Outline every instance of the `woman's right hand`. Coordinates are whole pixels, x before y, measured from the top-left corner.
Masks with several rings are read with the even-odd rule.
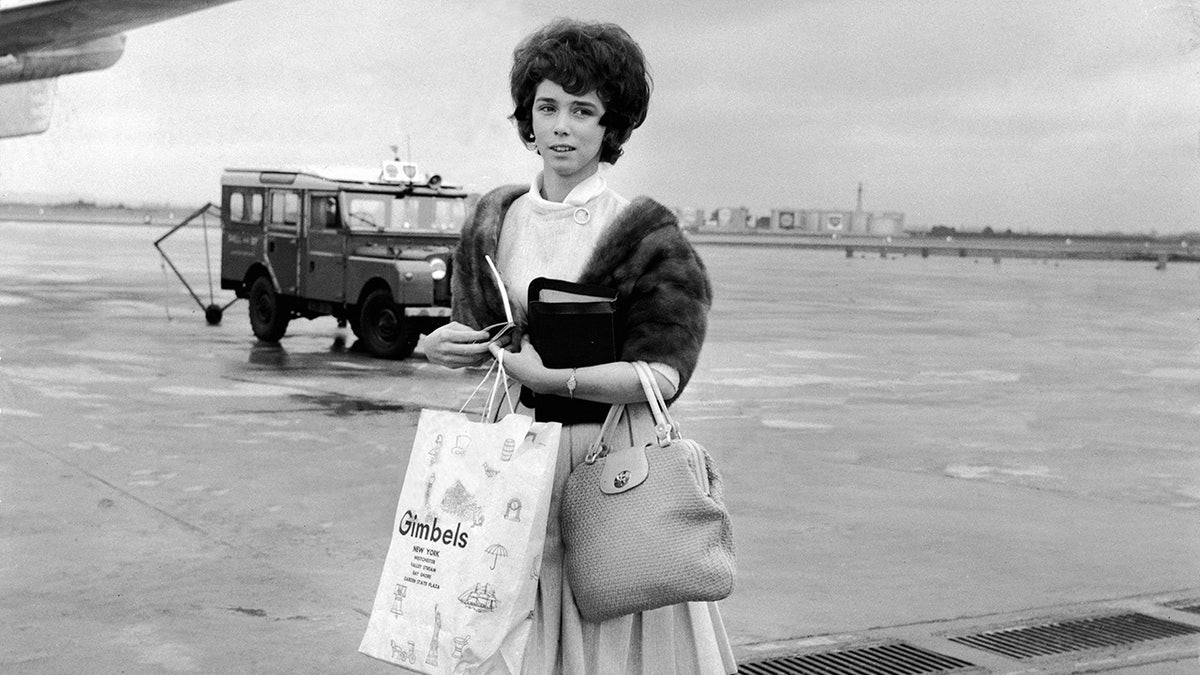
[[[450,368],[458,368],[481,365],[493,357],[488,348],[488,331],[478,330],[457,322],[451,322],[438,328],[423,338],[422,345],[427,358],[430,362]]]

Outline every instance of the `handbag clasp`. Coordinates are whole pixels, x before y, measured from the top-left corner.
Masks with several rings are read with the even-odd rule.
[[[656,439],[659,447],[666,447],[671,444],[674,430],[670,425],[664,424],[660,424],[655,426]]]
[[[590,465],[594,464],[598,458],[608,455],[608,448],[603,442],[597,441],[590,446],[589,451],[585,456],[583,461],[587,464]]]

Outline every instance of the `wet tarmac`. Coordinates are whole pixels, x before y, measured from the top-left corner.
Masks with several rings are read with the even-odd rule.
[[[1198,641],[1193,635],[1022,662],[954,643],[955,634],[1114,612],[1137,612],[1200,628],[1200,615],[1177,610],[1177,601],[1200,601],[1200,323],[1194,301],[1200,266],[1105,262],[845,257],[837,253],[704,246],[717,295],[701,366],[676,410],[688,433],[713,451],[725,475],[739,554],[739,586],[722,608],[740,659],[900,640],[969,661],[992,673],[1116,669],[1152,673],[1197,672]],[[160,262],[151,244],[162,228],[0,223],[0,672],[400,672],[355,653],[377,583],[416,417],[422,407],[459,408],[483,373],[445,371],[419,358],[393,363],[367,357],[331,319],[294,322],[280,346],[257,343],[239,302],[215,328]],[[207,300],[203,238],[190,231],[172,243],[174,260]]]

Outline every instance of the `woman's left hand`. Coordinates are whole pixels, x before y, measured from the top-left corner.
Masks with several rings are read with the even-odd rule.
[[[539,391],[540,385],[548,379],[549,371],[544,365],[540,356],[531,344],[528,336],[524,336],[521,341],[520,350],[516,352],[510,352],[498,345],[492,344],[489,348],[493,356],[500,360],[509,376],[524,385],[535,391]]]

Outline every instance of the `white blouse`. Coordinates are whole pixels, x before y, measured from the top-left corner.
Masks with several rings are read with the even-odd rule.
[[[542,173],[538,174],[532,182],[529,192],[515,200],[507,212],[502,228],[497,253],[497,265],[514,306],[515,319],[519,325],[525,325],[530,281],[538,277],[578,281],[601,235],[629,201],[610,190],[601,169],[576,186],[561,203],[549,201],[541,196]]]
[[[563,202],[552,202],[541,196],[542,176],[541,172],[531,181],[530,191],[514,201],[505,216],[498,245],[496,262],[512,304],[516,323],[522,327],[526,324],[529,283],[537,277],[578,281],[601,236],[629,201],[609,188],[605,177],[609,164],[602,163],[598,171],[573,188]],[[652,367],[678,388],[679,376],[673,367],[655,363]]]

